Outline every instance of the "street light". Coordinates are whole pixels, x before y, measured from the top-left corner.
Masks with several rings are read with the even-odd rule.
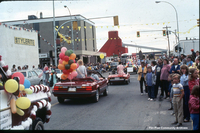
[[[72,49],[74,52],[74,43],[73,38],[74,40],[73,35],[73,25],[72,21],[71,22],[71,35],[72,33],[71,37],[72,41],[71,40],[72,44]],[[65,4],[64,7],[65,8],[67,8],[69,12],[70,16],[71,20],[73,19],[72,18],[71,13],[69,9]]]
[[[178,18],[178,14],[176,9],[171,3],[164,1],[155,1],[155,3],[161,3],[162,2],[170,4],[175,10],[176,14],[177,25],[178,39],[178,48],[179,46],[179,31]],[[179,53],[180,55],[180,52]]]

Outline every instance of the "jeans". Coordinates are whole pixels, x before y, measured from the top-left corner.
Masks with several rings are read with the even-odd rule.
[[[140,82],[139,80],[140,84],[140,90],[142,94],[143,92],[143,81],[145,86],[145,91],[147,94],[146,80],[145,82],[144,77],[141,77]]]
[[[155,98],[157,98],[158,92],[158,88],[161,87],[162,87],[162,80],[161,82],[160,77],[157,77],[156,84],[154,90],[154,94]]]
[[[199,114],[190,114],[191,118],[193,121],[193,130],[199,130]]]
[[[149,98],[154,99],[154,85],[150,86],[147,86],[148,94]]]
[[[161,94],[161,96],[164,96],[164,91],[167,98],[168,97],[169,97],[168,93],[169,83],[167,80],[162,80]]]
[[[184,113],[184,117],[186,120],[190,120],[190,114],[188,104],[189,99],[190,95],[190,93],[189,86],[183,86],[184,90],[183,104]]]

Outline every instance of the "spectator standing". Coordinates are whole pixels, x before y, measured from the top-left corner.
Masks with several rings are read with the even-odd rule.
[[[158,59],[158,63],[155,69],[156,79],[156,83],[154,91],[154,95],[156,99],[157,98],[158,90],[159,86],[161,89],[162,85],[162,81],[160,79],[161,70],[163,66],[163,62],[162,59]]]
[[[168,98],[169,98],[168,91],[169,84],[168,79],[168,77],[170,73],[170,66],[168,60],[169,59],[164,59],[163,64],[163,66],[161,72],[160,79],[162,82],[161,93],[161,97],[165,96],[164,95],[164,91],[165,91],[165,95],[166,95],[165,99]]]
[[[190,116],[188,104],[189,99],[190,95],[190,92],[188,84],[188,79],[189,81],[188,77],[189,71],[187,65],[182,65],[181,68],[180,74],[181,72],[180,82],[182,85],[184,90],[183,105],[184,118],[184,122],[189,122],[190,120]]]
[[[196,68],[199,72],[198,65],[200,65],[199,63],[200,61],[200,56],[197,58],[196,58],[195,62],[192,64],[193,65],[188,68]]]
[[[54,70],[52,70],[51,73],[51,75],[48,80],[49,84],[50,87],[54,88],[55,83],[56,85],[57,79],[56,81],[57,77],[56,79],[56,74]]]
[[[43,83],[44,85],[48,85],[49,74],[49,70],[48,66],[45,66],[43,70]]]
[[[195,68],[190,68],[189,71],[189,80],[188,85],[189,83],[190,94],[192,90],[195,85],[199,85],[199,81],[197,69]]]
[[[173,88],[173,103],[175,115],[176,119],[174,123],[171,124],[177,124],[176,127],[182,126],[183,120],[183,100],[184,92],[183,87],[180,82],[180,75],[178,74],[174,74],[173,77],[173,83],[174,81]]]
[[[180,65],[178,64],[179,62],[178,63],[178,58],[174,58],[174,61],[172,65],[170,70],[170,74],[173,73],[174,74],[175,73],[180,74]]]
[[[11,70],[11,72],[16,72],[18,70],[14,67],[16,67],[14,64]]]
[[[193,130],[199,130],[199,111],[200,105],[199,107],[200,102],[199,97],[199,86],[194,86],[191,92],[190,99],[188,105],[189,103],[189,107],[190,115],[193,121]]]
[[[153,74],[154,72],[155,74],[156,65],[156,61],[152,61],[151,64]]]
[[[148,74],[147,72],[146,77],[145,81],[146,79],[146,84],[148,92],[148,100],[153,101],[154,97],[154,88],[156,81],[156,76],[154,72],[152,72],[152,67],[151,66],[147,67]]]
[[[18,70],[21,70],[21,68],[22,67],[18,66]]]
[[[181,54],[181,65],[182,65],[187,63],[186,56],[185,54]]]
[[[137,71],[138,75],[138,80],[140,83],[140,87],[141,95],[143,95],[143,83],[144,81],[145,89],[146,94],[147,92],[146,81],[145,81],[147,70],[147,69],[144,62],[141,62],[141,66],[139,68],[138,73]]]
[[[199,56],[200,58],[199,54],[199,51],[196,51],[196,56],[195,61]]]
[[[193,65],[192,57],[190,56],[187,57],[187,61],[186,65],[189,67]]]
[[[79,66],[77,69],[77,74],[78,72],[77,78],[83,78],[87,77],[87,73],[86,68],[84,65],[82,60],[80,58],[77,62]]]

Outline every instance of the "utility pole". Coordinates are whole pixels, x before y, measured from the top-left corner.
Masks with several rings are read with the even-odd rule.
[[[170,27],[166,27],[168,26],[162,28],[166,28],[167,36],[168,40],[168,44],[169,54],[169,58],[170,56],[170,46],[169,37],[169,33],[168,28],[172,28]]]

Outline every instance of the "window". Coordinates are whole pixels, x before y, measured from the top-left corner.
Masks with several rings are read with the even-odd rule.
[[[36,72],[32,71],[31,71],[33,76],[37,76]]]
[[[26,76],[26,72],[21,72],[24,76],[25,78]]]
[[[28,72],[28,77],[32,77],[32,76],[31,72]]]

